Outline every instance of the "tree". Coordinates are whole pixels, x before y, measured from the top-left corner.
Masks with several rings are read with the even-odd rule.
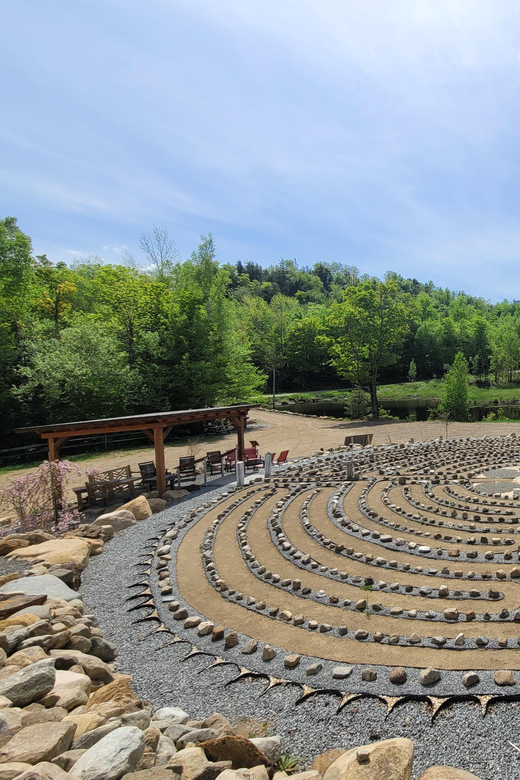
[[[383,283],[376,280],[364,282],[354,287],[347,288],[343,294],[343,301],[332,306],[329,320],[331,336],[330,346],[333,364],[341,375],[352,381],[360,388],[367,388],[371,397],[372,415],[377,418],[379,414],[379,407],[377,395],[377,384],[381,368],[394,364],[398,360],[400,348],[415,310],[415,304],[409,294],[401,293],[394,281],[390,280]]]
[[[469,370],[468,363],[462,352],[457,352],[452,366],[445,377],[442,397],[437,412],[439,417],[452,420],[461,421],[469,421],[468,376]]]
[[[408,377],[410,381],[412,383],[416,381],[417,375],[417,367],[416,363],[414,359],[413,358],[410,362],[408,373]]]
[[[180,254],[174,242],[169,237],[167,229],[164,227],[160,228],[154,225],[152,234],[146,233],[142,233],[140,237],[140,247],[150,264],[154,267],[157,278],[162,282],[170,274],[174,266],[180,259]]]

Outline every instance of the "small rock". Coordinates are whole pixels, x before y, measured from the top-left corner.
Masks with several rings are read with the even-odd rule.
[[[501,686],[512,686],[516,685],[516,680],[512,672],[508,670],[496,670],[494,677],[494,681],[496,685]]]
[[[427,686],[432,685],[437,682],[441,679],[441,672],[431,667],[429,667],[421,671],[419,676],[420,682],[423,686]]]

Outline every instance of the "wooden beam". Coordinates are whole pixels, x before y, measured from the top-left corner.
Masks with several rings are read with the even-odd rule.
[[[142,432],[153,442],[154,442],[154,434],[153,430],[145,429],[144,428]]]
[[[164,428],[154,428],[155,463],[156,467],[157,485],[158,497],[161,498],[166,489],[165,470],[164,439],[163,437],[164,433]]]
[[[245,449],[244,434],[244,415],[240,414],[238,415],[230,415],[229,418],[236,429],[237,433],[237,450],[238,448],[237,456],[239,461],[244,461],[245,454],[244,449]]]
[[[166,440],[167,437],[172,430],[174,426],[172,425],[170,425],[170,426],[164,429],[163,436],[163,441]]]

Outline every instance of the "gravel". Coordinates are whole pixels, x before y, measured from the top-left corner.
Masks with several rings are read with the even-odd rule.
[[[221,652],[209,638],[197,636],[196,632],[187,633],[205,653],[182,660],[190,650],[189,641],[167,645],[169,634],[151,633],[156,623],[132,623],[146,613],[139,610],[128,612],[128,596],[137,591],[128,587],[139,580],[135,565],[151,537],[165,531],[172,523],[210,498],[214,498],[227,489],[223,487],[204,490],[157,515],[118,534],[101,555],[93,558],[83,575],[81,595],[88,610],[97,616],[106,639],[117,643],[119,670],[133,675],[135,691],[156,706],[179,705],[197,720],[217,710],[232,720],[247,719],[270,723],[269,732],[281,734],[284,752],[299,756],[303,766],[324,750],[339,747],[347,749],[374,741],[398,736],[411,738],[415,744],[414,778],[432,764],[448,764],[471,771],[484,780],[516,780],[520,775],[520,754],[507,742],[520,743],[520,702],[492,703],[484,719],[478,703],[470,701],[457,702],[439,712],[432,723],[425,701],[409,701],[399,705],[387,716],[387,706],[378,698],[353,700],[336,715],[341,699],[337,694],[325,693],[309,698],[295,706],[302,693],[301,685],[279,685],[265,692],[266,679],[246,679],[226,686],[237,674],[236,662],[252,668],[260,668],[259,652],[254,657],[241,655],[238,649],[226,654],[234,663],[210,667],[215,654]],[[407,684],[389,690],[387,669],[378,666],[378,683],[369,683],[371,691],[398,696],[407,693],[442,695],[462,692],[461,673],[443,673],[440,689],[426,689],[419,685],[417,669]],[[317,689],[327,681],[328,688],[337,688],[339,682],[331,679],[331,670],[338,662],[323,662],[323,671],[306,681]],[[281,658],[268,671],[288,679],[302,679],[305,666],[315,660],[303,658],[299,670],[281,670]],[[347,684],[340,682],[340,689],[354,691],[361,688],[360,669],[355,667]],[[481,673],[480,678],[488,689],[492,673]]]

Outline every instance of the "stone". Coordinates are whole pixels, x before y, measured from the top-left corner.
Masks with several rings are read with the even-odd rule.
[[[0,764],[0,780],[12,780],[26,770],[31,768],[31,764],[20,762],[9,762]]]
[[[346,750],[337,748],[328,750],[314,758],[311,768],[312,769],[319,772],[323,776],[329,767],[346,752]]]
[[[182,489],[177,490],[168,490],[163,493],[163,498],[167,501],[173,500],[177,501],[187,496],[191,495],[189,491]]]
[[[124,775],[122,780],[174,780],[174,773],[170,770],[163,767],[154,767],[150,769],[131,772]],[[154,501],[158,499],[150,499]]]
[[[93,682],[111,683],[114,679],[111,669],[107,664],[96,657],[76,650],[68,650],[59,649],[50,651],[51,658],[55,659],[56,669],[68,669],[73,665],[77,664],[81,666]],[[97,694],[102,691],[96,691]]]
[[[372,682],[376,680],[377,678],[377,673],[376,669],[372,668],[367,668],[362,671],[362,680],[365,681]]]
[[[56,598],[70,601],[77,598],[78,594],[59,579],[50,574],[38,575],[40,576],[22,577],[15,581],[8,583],[0,587],[0,593],[9,593],[18,590],[22,590],[30,593],[34,595],[45,595],[50,599]]]
[[[193,780],[215,780],[223,775],[226,771],[231,769],[231,761],[222,761],[220,762],[209,762],[194,776]],[[252,770],[240,770],[246,772]],[[265,771],[264,767],[261,768]]]
[[[2,619],[2,623],[11,616],[23,609],[43,604],[46,600],[45,594],[40,595],[23,596],[19,595],[8,598],[0,603],[0,618]],[[16,618],[9,623],[12,624],[16,622]],[[5,627],[3,624],[1,628]]]
[[[81,749],[77,749],[75,750],[70,750],[66,751],[53,759],[52,763],[56,764],[58,766],[65,771],[68,772],[74,764],[87,750]]]
[[[78,674],[73,672],[61,670],[56,670],[55,686],[44,699],[42,703],[52,702],[55,706],[63,707],[69,711],[88,702],[89,696],[92,689],[92,680],[85,674]]]
[[[277,764],[281,756],[281,749],[282,745],[280,736],[276,735],[275,736],[267,737],[250,738],[250,740],[269,760],[273,764]]]
[[[496,685],[501,686],[512,686],[516,685],[516,680],[512,672],[507,670],[496,670],[494,677],[494,681]]]
[[[64,770],[54,763],[46,762],[40,762],[34,766],[30,767],[18,776],[24,780],[69,780],[69,775]]]
[[[269,645],[265,645],[262,652],[262,660],[267,661],[272,660],[275,656],[276,658],[276,651]]]
[[[429,667],[421,671],[419,676],[420,682],[423,686],[427,686],[432,685],[437,682],[441,679],[441,672],[431,667]]]
[[[12,551],[22,547],[27,547],[31,544],[25,539],[18,538],[17,539],[18,535],[9,535],[0,541],[0,555],[6,555]]]
[[[410,780],[413,758],[413,744],[411,740],[402,738],[396,738],[382,741],[349,750],[337,759],[326,771],[323,780]],[[363,763],[358,762],[358,755],[360,751],[363,758]]]
[[[70,770],[70,775],[85,780],[119,780],[123,775],[135,770],[144,752],[145,738],[141,730],[132,726],[124,726],[108,734],[82,755]]]
[[[180,737],[175,743],[178,749],[183,749],[189,743],[193,743],[196,745],[219,737],[218,732],[210,728],[202,728],[200,729],[192,729]],[[170,736],[167,729],[166,736]]]
[[[98,727],[85,732],[74,741],[72,747],[74,749],[90,749],[105,737],[122,726],[121,721],[117,718],[113,717],[108,721]]]
[[[309,676],[314,676],[318,674],[323,668],[323,664],[320,662],[315,662],[307,667],[305,671],[306,675]]]
[[[173,741],[163,735],[161,735],[158,742],[155,755],[155,766],[158,767],[167,765],[171,758],[177,751],[177,750]]]
[[[11,762],[23,762],[31,764],[35,764],[41,761],[50,761],[55,757],[69,748],[72,742],[76,727],[74,723],[47,722],[26,727],[20,731],[8,742],[0,748],[0,763]]]
[[[194,732],[193,728],[183,724],[176,723],[172,723],[163,731],[164,735],[173,741],[177,747],[178,740],[180,740],[184,735],[188,735]]]
[[[418,780],[480,780],[478,776],[464,770],[442,765],[437,765],[429,768],[418,777]]]
[[[185,748],[177,752],[170,760],[167,767],[177,774],[181,776],[182,780],[193,780],[202,769],[209,763],[204,750],[199,747],[193,747],[191,748]]]
[[[390,674],[389,678],[390,682],[396,685],[400,685],[404,684],[407,680],[407,674],[404,668],[400,667],[395,667]]]
[[[152,716],[152,722],[158,720],[168,720],[174,723],[187,724],[191,717],[183,710],[177,707],[164,707],[155,711],[155,712]]]
[[[220,713],[214,713],[202,722],[202,728],[210,728],[217,732],[219,736],[230,735],[234,735],[234,730],[227,718]]]
[[[115,532],[123,530],[136,524],[136,520],[134,515],[131,511],[120,510],[112,512],[99,516],[93,523],[93,525],[102,526],[110,526],[113,530]]]
[[[104,723],[105,719],[103,716],[93,712],[89,712],[81,714],[68,714],[63,720],[63,722],[73,722],[76,726],[76,730],[74,734],[74,740],[76,740],[84,734],[99,727]]]
[[[58,707],[45,708],[41,705],[30,705],[22,711],[22,726],[25,727],[39,723],[50,722],[58,722],[63,721],[68,712],[64,708]],[[19,710],[16,708],[10,711],[14,714]],[[34,710],[30,708],[34,706]]]
[[[290,669],[295,667],[299,664],[301,659],[300,655],[296,654],[290,654],[284,658],[284,666]]]
[[[91,647],[89,653],[99,658],[103,661],[109,663],[113,661],[117,656],[117,648],[115,644],[101,637],[93,636],[91,640]]]
[[[6,696],[15,706],[23,707],[42,698],[51,691],[54,686],[56,674],[52,660],[44,659],[24,668],[4,680],[0,681],[0,695]]]
[[[352,667],[346,666],[338,666],[333,669],[332,674],[333,679],[344,679],[350,676],[352,672]]]
[[[249,768],[261,765],[271,768],[271,763],[258,747],[249,740],[240,736],[222,736],[222,737],[202,743],[201,747],[210,761],[232,761],[232,769]]]
[[[58,565],[71,563],[81,571],[86,567],[90,554],[90,547],[87,541],[82,538],[66,538],[61,539],[54,539],[38,544],[29,545],[28,547],[20,548],[9,553],[8,558],[20,558],[26,560],[33,560],[36,562],[42,562],[48,565]],[[24,578],[15,581],[19,586]],[[2,586],[1,590],[7,586]],[[53,576],[51,575],[41,575],[44,576]]]
[[[239,642],[239,638],[237,632],[233,631],[226,635],[224,642],[226,647],[231,648],[237,646]]]
[[[251,654],[256,652],[258,646],[258,642],[254,639],[250,639],[241,649],[242,654]]]
[[[468,688],[472,687],[480,682],[480,676],[475,672],[465,672],[462,677],[462,682],[465,687]]]
[[[163,499],[157,498],[148,498],[147,500],[153,514],[157,514],[167,508],[167,501]]]
[[[120,507],[118,511],[130,511],[138,522],[146,519],[152,516],[152,510],[150,505],[145,496],[140,495]]]
[[[39,621],[40,619],[34,611],[27,613],[22,611],[18,611],[10,617],[0,621],[0,632],[7,628],[14,625],[27,627]],[[37,608],[32,606],[31,610],[35,610]]]

